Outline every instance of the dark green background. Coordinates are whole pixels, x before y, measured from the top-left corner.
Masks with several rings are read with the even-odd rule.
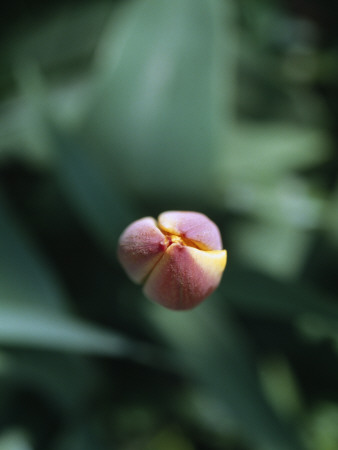
[[[0,450],[338,450],[338,306],[337,302],[338,226],[338,109],[337,8],[334,2],[241,0],[147,0],[100,2],[11,2],[1,13],[0,143]],[[140,288],[129,281],[116,260],[118,235],[135,219],[172,209],[195,210],[206,214],[219,225],[229,260],[220,288],[198,308],[187,312],[171,312],[145,299]]]

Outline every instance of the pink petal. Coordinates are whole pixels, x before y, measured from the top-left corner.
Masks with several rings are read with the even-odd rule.
[[[118,249],[118,257],[121,264],[131,279],[137,283],[141,283],[153,268],[163,255],[168,245],[166,237],[158,228],[154,219],[149,216],[131,223],[122,234],[119,240]]]
[[[168,308],[179,310],[190,309],[196,306],[214,291],[220,282],[226,263],[226,251],[205,251],[175,243],[170,245],[163,256],[154,267],[145,283],[144,290],[145,295],[152,300]]]
[[[217,225],[208,218],[208,217],[201,213],[185,211],[170,211],[163,213],[159,216],[158,221],[160,229],[164,231],[190,240],[199,248],[203,250],[219,250],[223,249],[221,236]]]

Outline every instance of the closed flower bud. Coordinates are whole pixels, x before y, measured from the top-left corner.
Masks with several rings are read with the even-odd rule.
[[[160,215],[157,222],[151,216],[136,221],[126,228],[119,239],[118,254],[119,261],[129,276],[134,282],[143,284],[144,293],[150,299],[170,309],[179,310],[191,309],[196,306],[212,293],[219,284],[227,261],[227,251],[222,249],[222,241],[218,227],[207,217],[203,214],[195,212],[177,211],[168,211]]]

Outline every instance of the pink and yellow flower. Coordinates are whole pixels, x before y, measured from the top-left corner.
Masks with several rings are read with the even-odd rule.
[[[152,217],[146,217],[136,221],[127,227],[119,239],[118,254],[119,261],[131,279],[135,282],[143,285],[144,294],[150,299],[170,309],[179,310],[191,309],[196,306],[212,293],[219,285],[227,260],[227,251],[222,249],[222,241],[218,226],[202,213],[183,211],[168,211],[160,215],[157,222]]]

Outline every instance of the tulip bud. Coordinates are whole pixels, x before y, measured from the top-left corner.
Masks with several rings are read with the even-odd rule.
[[[150,299],[170,309],[179,310],[191,309],[196,306],[212,293],[219,284],[226,264],[227,256],[226,250],[222,250],[222,242],[218,226],[203,214],[195,212],[177,211],[168,211],[160,215],[157,222],[151,216],[136,221],[127,227],[119,239],[118,254],[119,261],[129,276],[133,281],[144,285],[144,293]]]

